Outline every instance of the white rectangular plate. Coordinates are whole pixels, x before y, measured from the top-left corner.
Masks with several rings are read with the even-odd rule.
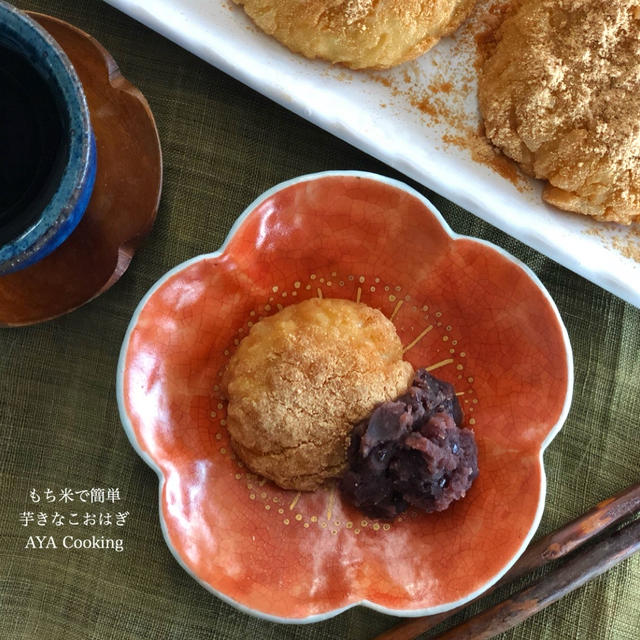
[[[640,228],[598,223],[584,216],[564,213],[542,203],[540,183],[522,177],[506,179],[472,153],[472,147],[483,144],[476,133],[480,119],[477,112],[474,32],[481,28],[472,21],[417,60],[384,72],[355,72],[318,61],[309,61],[288,51],[253,25],[242,9],[225,0],[105,0],[116,7],[278,103],[377,158],[634,305],[640,307]]]

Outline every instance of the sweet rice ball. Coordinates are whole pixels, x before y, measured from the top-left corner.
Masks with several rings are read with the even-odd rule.
[[[274,37],[291,50],[310,58],[319,58],[356,69],[367,68],[384,69],[415,58],[434,46],[440,38],[453,32],[469,14],[476,0],[233,0],[244,7],[245,11],[263,31]]]
[[[342,299],[311,299],[287,307],[274,315],[262,319],[253,326],[230,360],[223,381],[228,401],[227,424],[234,451],[250,470],[271,480],[284,489],[314,490],[328,478],[339,476],[345,469],[349,434],[355,424],[370,414],[376,406],[405,392],[413,376],[412,366],[402,359],[402,346],[393,324],[379,311],[364,304]]]

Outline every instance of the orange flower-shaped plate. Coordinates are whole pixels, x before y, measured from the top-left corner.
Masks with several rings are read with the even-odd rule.
[[[137,451],[160,477],[160,517],[166,541],[179,563],[206,588],[242,610],[276,621],[309,622],[329,617],[359,603],[386,613],[408,616],[436,613],[471,600],[501,577],[527,546],[540,522],[546,486],[541,454],[566,419],[572,391],[572,358],[568,337],[553,301],[532,272],[500,249],[480,240],[454,235],[430,203],[409,187],[384,177],[354,172],[333,172],[302,177],[277,186],[259,198],[239,218],[220,251],[192,259],[169,272],[149,292],[136,310],[123,344],[118,371],[118,401],[125,430]],[[380,309],[393,321],[405,348],[405,357],[416,367],[425,366],[456,386],[468,426],[475,430],[479,453],[479,476],[465,497],[443,513],[424,514],[410,510],[391,523],[369,519],[342,501],[334,485],[309,494],[285,491],[249,472],[233,454],[225,425],[226,406],[219,383],[229,356],[254,323],[285,306],[313,296],[349,298]]]

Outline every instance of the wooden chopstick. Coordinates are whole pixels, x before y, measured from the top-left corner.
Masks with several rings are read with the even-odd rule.
[[[531,545],[509,571],[492,587],[479,596],[484,597],[496,589],[509,583],[536,568],[566,555],[607,528],[629,516],[640,509],[640,482],[601,502],[589,511],[561,528],[545,536]],[[373,640],[410,640],[439,624],[470,604],[466,604],[441,614],[417,618],[403,622],[378,636]]]
[[[611,535],[600,541],[585,551],[576,554],[555,570],[532,585],[499,604],[469,619],[465,622],[437,636],[434,640],[486,640],[513,627],[561,598],[640,550],[640,519],[636,519]]]

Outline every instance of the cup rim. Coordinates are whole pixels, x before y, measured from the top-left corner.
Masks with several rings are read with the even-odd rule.
[[[92,153],[92,133],[88,106],[82,85],[72,64],[64,51],[49,33],[34,20],[23,12],[7,2],[0,0],[0,21],[2,32],[11,36],[14,41],[35,48],[43,53],[38,61],[47,68],[56,84],[55,93],[62,97],[60,107],[69,119],[68,146],[68,156],[58,185],[55,192],[38,217],[26,230],[0,247],[0,274],[13,271],[38,259],[60,244],[69,234],[80,219],[78,207],[82,198],[86,198],[86,186],[91,187],[92,163],[95,159]],[[64,237],[57,238],[69,225]],[[75,223],[70,219],[74,216],[78,217]]]

